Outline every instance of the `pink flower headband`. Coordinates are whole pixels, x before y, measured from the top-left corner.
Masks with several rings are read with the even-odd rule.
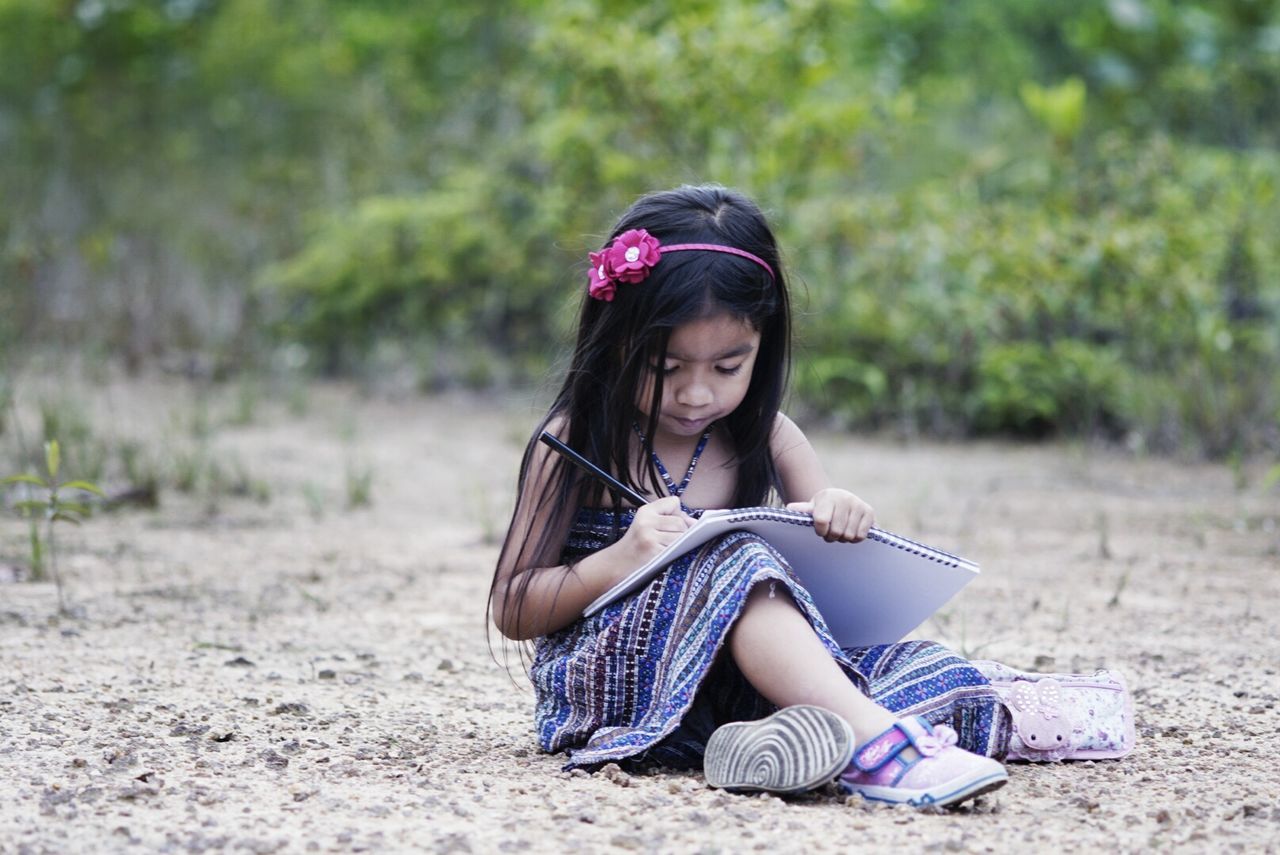
[[[618,282],[637,283],[643,281],[665,253],[680,251],[700,250],[727,253],[750,260],[764,269],[772,279],[777,279],[771,267],[763,260],[750,252],[726,245],[699,243],[676,244],[664,246],[644,229],[632,229],[623,233],[607,248],[589,254],[591,268],[589,272],[589,296],[595,299],[612,302]]]

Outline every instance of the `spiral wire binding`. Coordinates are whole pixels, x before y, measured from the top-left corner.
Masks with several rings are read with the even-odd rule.
[[[951,554],[920,543],[896,534],[872,527],[867,538],[947,566],[956,567],[967,565],[968,561]],[[742,508],[722,518],[731,522],[760,521],[764,520],[777,521],[808,527],[814,527],[813,519],[808,515],[776,508],[764,507]]]

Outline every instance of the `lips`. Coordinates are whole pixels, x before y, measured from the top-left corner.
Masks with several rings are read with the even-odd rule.
[[[711,417],[693,418],[672,417],[674,421],[682,427],[689,430],[696,430],[704,428],[713,420]]]

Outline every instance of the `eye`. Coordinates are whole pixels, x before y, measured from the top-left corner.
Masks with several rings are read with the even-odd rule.
[[[663,366],[660,370],[657,365],[651,365],[649,367],[651,371],[656,373],[660,371],[665,376],[670,376],[675,373],[678,368],[678,364],[668,365]]]
[[[727,376],[734,376],[740,373],[742,367],[742,363],[731,367],[717,366],[716,370],[721,374]]]

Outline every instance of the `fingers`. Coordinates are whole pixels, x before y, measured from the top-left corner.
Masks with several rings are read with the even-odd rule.
[[[813,516],[815,532],[829,542],[855,542],[865,539],[874,523],[874,513],[870,506],[854,495],[846,491],[835,489],[819,491],[811,502],[791,503],[787,508],[808,512]]]
[[[679,498],[674,496],[667,496],[650,502],[636,511],[636,520],[646,524],[650,519],[658,520],[668,524],[673,520],[680,522],[679,529],[669,529],[682,531],[692,525],[695,520],[683,511]]]
[[[845,503],[835,503],[831,513],[831,521],[825,536],[826,542],[834,542],[847,540],[851,539],[851,521],[856,509]],[[856,533],[856,522],[852,530]]]
[[[695,521],[684,512],[677,497],[668,496],[648,503],[637,510],[630,529],[634,537],[648,549],[663,548],[678,539]]]
[[[690,527],[690,519],[682,515],[658,515],[648,522],[648,527],[656,531],[682,533]]]
[[[694,522],[693,518],[686,514],[681,507],[679,499],[675,497],[666,497],[648,503],[637,510],[631,525],[622,539],[632,547],[637,560],[646,561],[679,539]]]
[[[682,513],[679,497],[674,496],[667,496],[648,503],[645,507],[659,514],[677,514]]]
[[[866,512],[861,516],[857,529],[857,535],[856,540],[862,540],[869,536],[870,530],[875,525],[875,518],[874,511],[868,507]]]
[[[826,494],[821,494],[814,502],[814,509],[815,531],[828,542],[834,542],[842,539],[843,532],[848,523],[849,509]]]
[[[874,511],[864,502],[858,500],[855,504],[848,506],[843,522],[838,525],[833,521],[832,527],[834,536],[829,536],[828,540],[838,540],[846,542],[858,542],[863,540],[867,537],[874,522]]]
[[[860,501],[858,506],[852,509],[841,534],[840,539],[846,542],[858,542],[863,540],[867,537],[874,522],[874,513],[870,507]]]

